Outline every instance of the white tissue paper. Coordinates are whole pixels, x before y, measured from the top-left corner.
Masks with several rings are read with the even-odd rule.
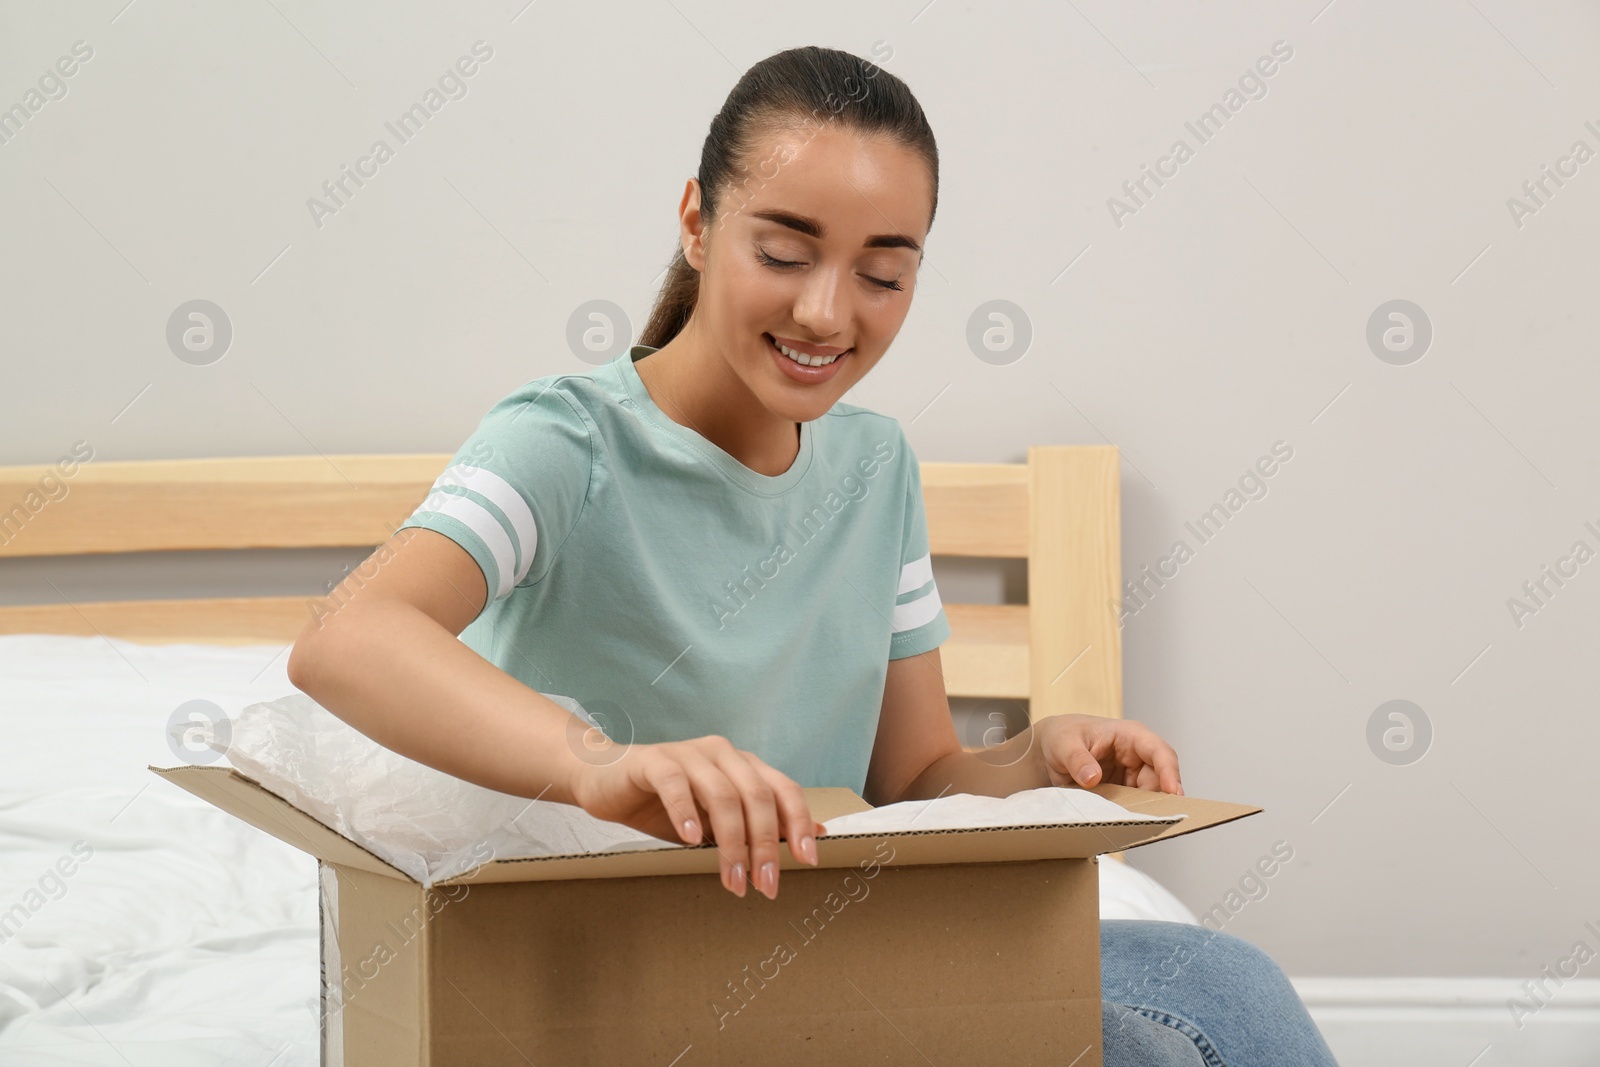
[[[825,822],[830,834],[870,834],[901,831],[924,831],[985,828],[1149,822],[1168,823],[1178,820],[1173,816],[1154,816],[1135,813],[1093,792],[1077,788],[1048,786],[1020,791],[1004,798],[963,794],[954,794],[929,800],[905,801],[835,818]]]
[[[225,757],[233,767],[426,886],[467,872],[490,858],[508,859],[685,846],[591,816],[577,806],[510,795],[478,786],[393,752],[361,733],[301,692],[248,706],[234,718]],[[1000,798],[955,794],[928,801],[905,801],[826,821],[830,834],[865,834],[1006,826],[1173,821],[1132,812],[1082,789],[1043,787]],[[542,694],[593,727],[596,723],[577,701],[563,695]]]
[[[515,796],[484,788],[410,759],[378,744],[304,694],[299,692],[275,700],[249,705],[235,717],[225,755],[233,767],[426,886],[483,864],[486,851],[495,859],[668,847],[675,844],[613,822],[599,820],[576,806]],[[543,694],[593,727],[594,721],[576,701],[561,695]]]

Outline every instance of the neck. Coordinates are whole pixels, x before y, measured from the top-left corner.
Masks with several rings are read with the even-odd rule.
[[[752,471],[772,478],[789,471],[798,455],[800,443],[800,424],[767,410],[717,348],[698,335],[693,317],[683,330],[666,345],[635,362],[634,367],[656,405],[672,420],[694,431]]]

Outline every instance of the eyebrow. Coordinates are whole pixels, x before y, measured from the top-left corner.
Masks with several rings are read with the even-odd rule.
[[[822,239],[826,232],[825,227],[816,220],[785,211],[773,209],[751,213],[753,217],[777,223],[816,239]],[[882,234],[870,236],[866,239],[863,248],[908,248],[921,254],[922,249],[917,242],[901,234]]]

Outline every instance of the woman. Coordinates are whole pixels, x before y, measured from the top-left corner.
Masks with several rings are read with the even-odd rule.
[[[884,357],[909,309],[937,196],[937,149],[921,107],[900,79],[841,51],[801,47],[762,60],[738,82],[712,126],[680,206],[680,244],[641,343],[588,374],[547,375],[511,393],[490,411],[420,508],[379,552],[383,566],[299,637],[288,665],[295,686],[390,749],[497,791],[564,802],[666,839],[717,844],[725,889],[776,897],[780,839],[800,862],[815,865],[818,832],[800,786],[848,785],[876,805],[962,792],[1004,796],[1021,789],[1112,782],[1182,794],[1177,754],[1141,723],[1077,715],[1052,716],[980,756],[962,750],[952,725],[937,648],[951,633],[932,576],[917,461],[895,420],[839,399]],[[1242,940],[1181,923],[1103,923],[1106,1063],[1323,1064],[1333,1060],[1280,969]],[[542,693],[570,694],[592,717],[586,724]]]

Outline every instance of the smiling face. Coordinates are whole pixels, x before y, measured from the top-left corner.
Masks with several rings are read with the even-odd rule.
[[[933,204],[932,179],[925,161],[912,149],[835,125],[816,131],[776,131],[763,138],[751,154],[748,183],[718,191],[717,219],[708,226],[699,213],[699,185],[691,180],[681,214],[685,258],[702,274],[693,327],[771,414],[790,421],[809,421],[821,416],[877,363],[895,337],[910,307]],[[826,366],[803,366],[774,346],[774,341],[816,364],[830,355],[839,357]]]

